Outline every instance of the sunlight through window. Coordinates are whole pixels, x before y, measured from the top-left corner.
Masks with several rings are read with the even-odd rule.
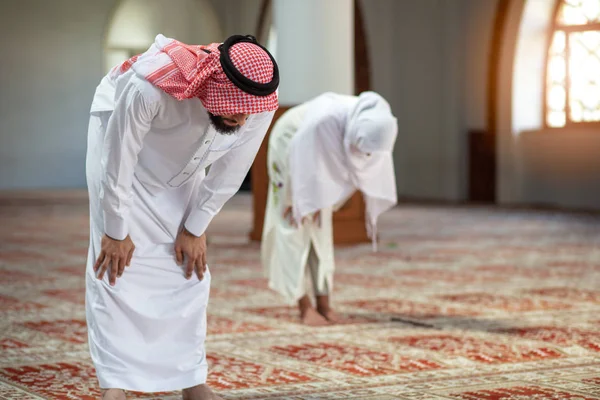
[[[552,39],[549,47],[546,80],[546,124],[550,127],[564,127],[571,124],[600,122],[600,0],[561,0],[557,10]]]

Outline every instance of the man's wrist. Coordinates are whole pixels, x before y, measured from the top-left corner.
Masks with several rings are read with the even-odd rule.
[[[127,235],[125,238],[121,239],[117,239],[106,233],[105,234],[106,237],[114,241],[120,242],[124,241],[127,237]]]
[[[104,218],[104,231],[106,235],[110,238],[114,240],[121,241],[125,239],[128,234],[127,230],[128,230],[127,224],[123,218],[113,215],[109,213],[105,213]]]
[[[212,215],[208,212],[204,210],[200,209],[194,209],[190,214],[184,224],[184,229],[192,235],[196,237],[201,237],[206,230],[209,224],[212,219]]]
[[[184,226],[182,233],[183,231],[183,234],[187,236],[197,238],[201,236],[198,236],[191,232],[186,228]]]

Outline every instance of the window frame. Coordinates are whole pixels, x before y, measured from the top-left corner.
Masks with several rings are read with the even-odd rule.
[[[575,122],[570,117],[570,99],[571,83],[569,73],[569,34],[575,32],[596,31],[600,31],[600,22],[588,23],[584,25],[563,25],[558,22],[559,12],[561,11],[561,7],[565,4],[564,0],[557,0],[553,10],[551,25],[546,40],[543,80],[543,86],[544,90],[543,95],[543,126],[547,129],[554,130],[580,128],[588,129],[591,127],[600,127],[600,120],[596,121],[587,121]],[[548,78],[549,63],[551,54],[551,48],[554,36],[557,31],[561,31],[565,32],[565,56],[566,62],[565,68],[566,78],[565,121],[565,125],[559,127],[548,125],[548,95],[549,91]]]

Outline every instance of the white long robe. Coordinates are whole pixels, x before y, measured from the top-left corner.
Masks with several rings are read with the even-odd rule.
[[[359,189],[367,199],[367,229],[373,230],[378,216],[396,203],[395,179],[391,154],[397,132],[397,123],[386,101],[374,92],[366,92],[359,97],[325,93],[288,111],[275,123],[270,136],[268,150],[268,171],[270,180],[261,249],[261,257],[270,288],[280,293],[289,304],[294,303],[307,293],[304,277],[311,245],[319,260],[315,291],[319,293],[332,289],[335,269],[332,214]],[[292,226],[283,215],[286,207],[292,207],[297,227]],[[317,210],[321,213],[321,227],[314,223],[312,217]],[[356,155],[350,147],[360,149]]]
[[[318,284],[317,291],[324,292],[326,287],[331,290],[333,284],[334,260],[333,253],[332,208],[322,209],[320,226],[309,217],[303,225],[293,226],[283,216],[286,208],[292,206],[291,187],[289,168],[289,150],[293,138],[303,120],[307,106],[303,105],[288,110],[274,125],[269,138],[267,164],[268,162],[269,185],[265,219],[261,247],[261,257],[269,282],[269,287],[281,294],[288,303],[292,304],[306,294],[306,289],[304,279],[311,243],[318,259],[317,274],[314,280]]]
[[[199,237],[227,200],[238,190],[252,163],[273,116],[271,112],[250,116],[245,125],[234,135],[219,135],[211,125],[206,111],[198,99],[177,101],[138,76],[131,70],[115,80],[107,76],[97,88],[92,106],[88,135],[86,170],[90,202],[90,242],[86,273],[86,306],[90,351],[101,387],[150,392],[176,390],[204,383],[208,374],[204,344],[206,333],[206,311],[209,295],[210,271],[201,282],[195,275],[189,280],[185,279],[182,267],[176,264],[174,250],[176,236],[183,226]],[[123,239],[129,234],[136,247],[131,263],[114,287],[108,284],[108,274],[100,281],[96,277],[92,267],[100,251],[100,242],[104,233],[116,239]],[[212,168],[205,178],[205,170],[210,164]]]

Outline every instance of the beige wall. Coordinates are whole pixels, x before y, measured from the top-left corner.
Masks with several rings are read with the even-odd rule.
[[[367,32],[372,51],[373,87],[388,98],[402,126],[395,155],[400,195],[408,197],[443,199],[462,199],[465,192],[465,176],[466,132],[469,127],[476,127],[484,120],[482,102],[487,58],[478,56],[486,46],[485,31],[474,40],[467,33],[481,30],[492,6],[482,6],[496,0],[424,0],[418,1],[370,0],[363,5],[366,15]],[[87,1],[65,0],[26,0],[6,5],[0,14],[0,31],[4,37],[20,40],[3,40],[0,49],[5,58],[0,69],[2,107],[0,111],[0,188],[29,187],[79,187],[85,185],[84,172],[87,114],[93,91],[104,71],[103,54],[104,37],[116,4],[116,0]],[[220,21],[224,36],[236,33],[254,33],[261,0],[211,0]],[[466,79],[467,74],[477,78],[478,84]]]
[[[466,51],[465,58],[464,81],[465,121],[468,129],[487,129],[487,113],[489,64],[491,49],[492,32],[495,21],[498,0],[467,0],[465,23],[465,47]]]
[[[2,57],[0,68],[0,188],[37,187],[85,187],[85,152],[89,105],[95,88],[103,72],[103,49],[104,31],[115,1],[111,0],[95,1],[67,0],[21,0],[2,2],[0,6],[0,53]]]
[[[4,2],[0,6],[0,52],[2,59],[0,68],[0,189],[13,188],[85,187],[85,160],[88,113],[94,91],[105,71],[104,58],[105,38],[118,0],[21,0]],[[206,34],[205,30],[194,30],[191,34]],[[191,22],[186,27],[194,27]]]
[[[262,0],[211,0],[213,6],[217,11],[222,22],[225,37],[235,34],[250,34],[255,35],[256,28]]]
[[[185,43],[209,43],[223,40],[223,35],[219,18],[209,0],[170,0],[166,2],[162,0],[121,0],[109,24],[106,37],[106,43],[107,51],[104,70],[109,71],[113,66],[145,50],[154,42],[156,35],[160,33],[168,37],[176,38]]]
[[[467,133],[469,129],[484,129],[486,121],[485,104],[487,93],[487,76],[491,34],[495,14],[496,0],[430,0],[408,1],[386,0],[362,0],[372,58],[372,87],[389,100],[399,121],[399,133],[395,153],[395,161],[399,196],[409,198],[447,200],[462,200],[466,198],[467,183],[466,179]]]
[[[389,100],[400,123],[400,132],[395,153],[399,194],[403,197],[448,200],[465,199],[466,177],[467,133],[469,129],[485,128],[488,66],[491,34],[497,0],[362,0],[371,54],[373,88]],[[103,74],[103,50],[105,34],[117,0],[22,0],[3,2],[0,14],[0,53],[3,57],[0,69],[0,188],[85,187],[85,147],[89,105],[96,85]],[[504,42],[500,82],[499,198],[502,203],[545,203],[573,207],[598,208],[600,204],[599,187],[600,165],[595,154],[577,157],[578,152],[596,150],[600,144],[600,134],[594,131],[549,136],[543,132],[523,134],[519,139],[514,135],[512,104],[512,76],[516,37],[525,0],[514,0]],[[211,2],[220,21],[223,37],[235,33],[254,33],[261,0],[205,0]],[[542,2],[551,0],[527,0]]]
[[[517,146],[518,152],[517,159],[519,163],[517,182],[519,198],[514,201],[519,203],[534,204],[586,209],[600,209],[600,129],[581,130],[577,129],[563,132],[544,131],[524,132],[519,136]]]
[[[541,82],[545,59],[545,34],[550,24],[554,0],[513,0],[509,13],[509,23],[504,35],[499,83],[500,93],[498,129],[499,158],[498,171],[498,184],[499,202],[503,204],[534,204],[583,209],[600,209],[600,128],[548,130],[543,128],[542,102],[544,86]]]

